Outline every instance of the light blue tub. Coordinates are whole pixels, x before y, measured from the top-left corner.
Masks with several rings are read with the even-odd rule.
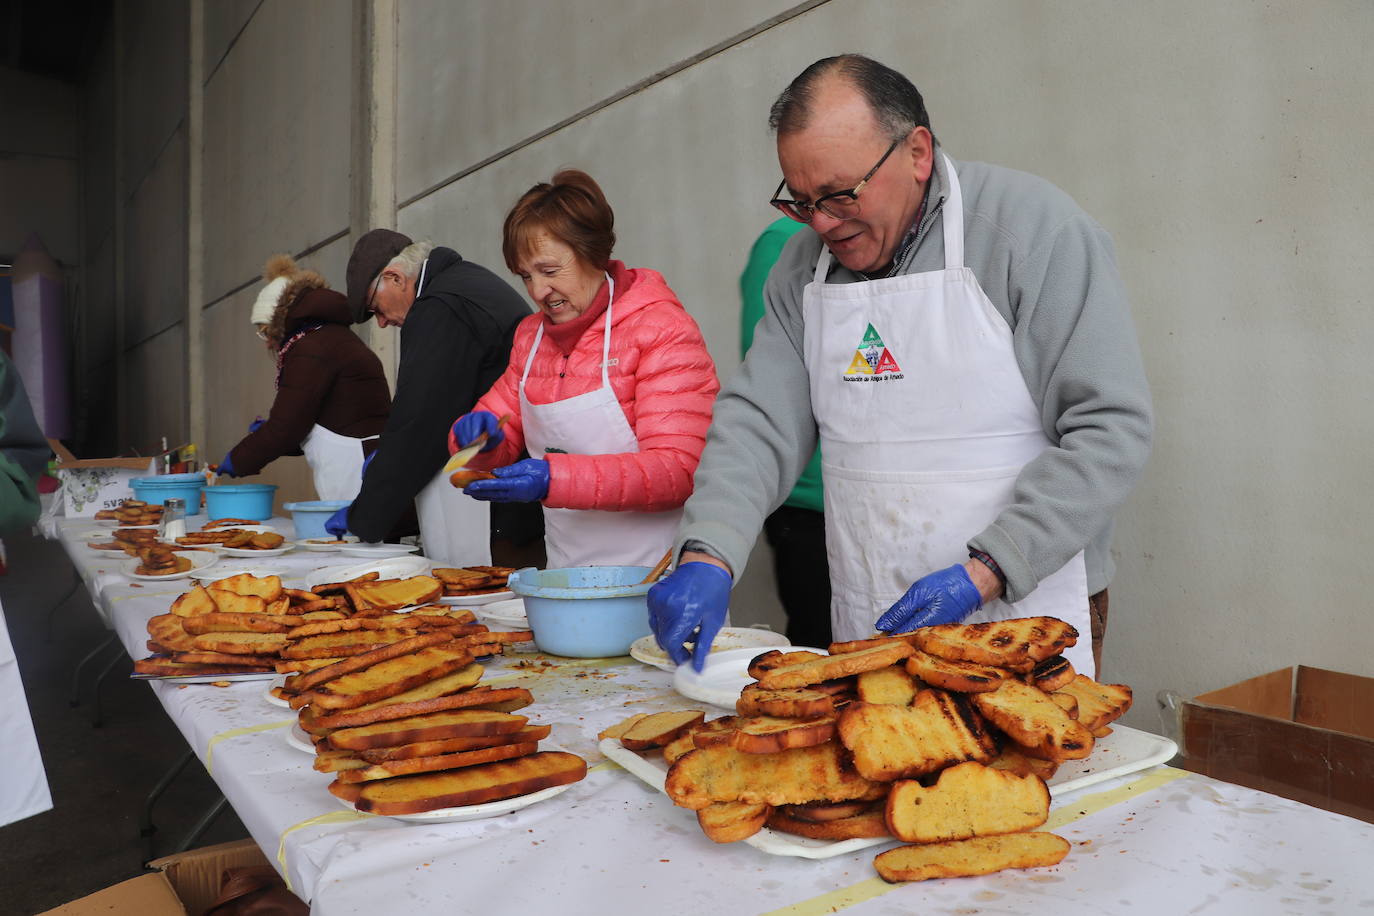
[[[135,498],[160,507],[167,498],[182,498],[185,502],[185,512],[188,517],[201,514],[201,492],[205,484],[205,476],[199,473],[183,473],[132,478],[129,483]]]
[[[523,597],[527,616],[538,649],[549,654],[581,658],[626,656],[633,641],[650,634],[646,597],[652,583],[638,584],[651,571],[649,566],[607,566],[540,570],[530,567],[518,570],[509,577],[509,589]]]
[[[316,539],[326,537],[325,523],[340,508],[350,505],[351,500],[316,500],[284,503],[283,509],[292,513],[296,539]]]
[[[221,484],[204,488],[207,513],[210,519],[233,518],[255,521],[264,521],[272,518],[274,497],[277,485],[251,484],[227,485]]]

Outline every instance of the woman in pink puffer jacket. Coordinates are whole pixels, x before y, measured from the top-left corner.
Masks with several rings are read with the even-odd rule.
[[[543,501],[549,568],[592,565],[653,565],[671,545],[704,443],[719,382],[699,328],[658,272],[631,268],[609,258],[614,241],[613,214],[597,184],[585,173],[566,169],[523,195],[506,219],[503,248],[507,265],[520,276],[539,311],[517,326],[508,369],[472,410],[454,423],[449,441],[451,453],[486,432],[485,450],[467,464],[470,470],[494,469],[494,479],[472,481],[463,490],[472,497],[496,501]],[[526,449],[532,457],[516,461]]]

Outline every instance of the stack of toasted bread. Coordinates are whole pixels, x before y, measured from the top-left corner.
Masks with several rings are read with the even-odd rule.
[[[461,568],[434,568],[432,574],[442,582],[445,596],[457,596],[487,594],[506,591],[509,576],[514,571],[514,567],[484,566]]]
[[[581,780],[587,771],[584,759],[562,751],[539,751],[539,742],[550,734],[550,726],[530,724],[527,716],[514,714],[534,700],[527,688],[478,686],[483,670],[474,660],[491,646],[488,640],[527,641],[531,633],[473,634],[464,627],[442,627],[292,676],[282,690],[299,711],[299,724],[316,744],[316,770],[336,775],[328,790],[363,811],[385,815],[403,815],[501,800]]]
[[[99,510],[92,517],[97,520],[116,521],[122,525],[133,526],[156,525],[160,523],[164,509],[159,505],[151,505],[144,501],[132,499],[125,499],[115,509]]]
[[[140,561],[135,570],[136,574],[149,576],[172,575],[190,570],[193,564],[189,557],[178,555],[171,546],[164,546],[154,543],[145,547],[139,547],[137,553]]]
[[[378,581],[375,574],[345,583],[329,583],[308,591],[284,588],[278,576],[258,577],[242,574],[194,587],[174,601],[168,613],[149,619],[151,657],[135,662],[135,673],[169,676],[270,672],[295,673],[319,668],[441,629],[449,639],[462,638],[467,653],[475,658],[499,654],[507,644],[531,639],[530,633],[490,633],[469,611],[424,603],[439,593],[439,582],[427,576]],[[405,614],[396,611],[417,604],[422,605]]]
[[[261,532],[232,527],[220,527],[214,529],[191,532],[176,539],[177,544],[192,546],[200,546],[215,545],[232,548],[254,550],[272,550],[281,547],[285,538],[277,532]]]
[[[140,550],[155,546],[175,549],[178,545],[158,540],[157,531],[151,528],[117,528],[111,533],[112,540],[107,542],[91,540],[87,545],[94,549],[101,550],[121,551],[130,556],[139,556]]]
[[[1085,758],[1132,702],[1129,686],[1100,684],[1076,672],[1060,653],[1077,641],[1075,629],[1056,618],[1040,617],[981,624],[928,627],[911,633],[831,645],[830,654],[775,650],[756,657],[748,670],[758,680],[742,689],[736,715],[714,720],[632,721],[623,724],[635,750],[661,745],[670,767],[664,788],[675,804],[695,810],[705,834],[720,843],[747,838],[764,826],[810,838],[831,840],[890,836],[914,844],[880,854],[874,863],[884,880],[903,881],[1056,864],[1068,851],[1068,843],[1051,834],[1032,832],[1048,818],[1050,796],[1045,784],[1062,761]]]

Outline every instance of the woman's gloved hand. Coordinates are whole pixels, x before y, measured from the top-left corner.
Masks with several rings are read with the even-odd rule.
[[[724,622],[733,580],[731,574],[720,566],[700,561],[684,563],[650,589],[647,596],[650,624],[658,644],[677,665],[688,662],[689,654],[683,643],[692,640],[695,644],[690,656],[695,672],[702,671],[712,643]]]
[[[348,512],[351,507],[351,504],[340,508],[325,522],[325,530],[336,539],[342,539],[348,532]]]
[[[480,500],[496,502],[532,502],[544,499],[549,491],[550,469],[548,461],[543,459],[526,459],[507,466],[493,469],[494,479],[474,480],[462,490],[467,495]]]
[[[257,431],[264,423],[266,421],[261,416],[257,416],[248,426],[248,430],[250,434]]]
[[[235,477],[239,476],[233,467],[231,461],[232,450],[226,454],[217,467],[217,472],[218,476]]]
[[[489,411],[472,411],[458,418],[451,427],[450,443],[451,451],[456,451],[469,445],[482,433],[486,433],[487,438],[481,450],[485,452],[495,448],[504,441],[504,435],[500,429],[497,416]]]
[[[908,632],[921,627],[961,622],[982,606],[982,598],[963,565],[958,564],[929,574],[916,581],[877,621],[876,628],[886,632]]]

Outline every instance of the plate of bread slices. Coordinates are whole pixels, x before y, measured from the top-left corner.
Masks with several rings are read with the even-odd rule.
[[[346,546],[360,543],[360,539],[353,535],[346,535],[341,538],[311,538],[296,540],[295,545],[302,549],[317,552],[336,552]]]
[[[213,565],[218,559],[214,553],[195,550],[177,550],[169,546],[164,547],[141,548],[139,558],[125,560],[121,565],[121,571],[130,578],[148,581],[156,581],[176,579],[188,576],[191,572]]]
[[[760,651],[767,648],[791,645],[787,637],[764,628],[725,627],[718,632],[712,643],[709,657],[713,659],[720,653],[733,650],[754,648]],[[663,649],[659,647],[654,636],[650,635],[640,638],[631,644],[629,654],[638,661],[672,673],[677,667]],[[689,650],[693,647],[693,643],[686,643]],[[733,705],[733,699],[727,705]]]

